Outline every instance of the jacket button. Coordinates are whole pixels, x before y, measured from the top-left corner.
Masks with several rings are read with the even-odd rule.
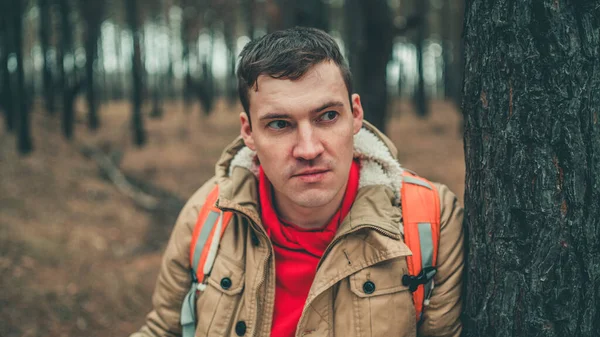
[[[237,322],[235,327],[235,331],[238,336],[243,336],[246,332],[246,324],[244,321],[240,321],[238,322]]]
[[[368,281],[363,284],[363,291],[367,294],[372,294],[375,290],[375,285],[372,281]]]
[[[230,278],[226,277],[221,280],[220,284],[223,289],[226,290],[230,289],[232,285],[232,282]]]

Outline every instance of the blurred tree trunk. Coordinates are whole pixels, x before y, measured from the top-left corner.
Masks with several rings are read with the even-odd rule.
[[[209,29],[210,33],[210,44],[207,59],[201,61],[202,76],[201,81],[198,85],[195,85],[195,92],[202,106],[205,115],[209,115],[212,111],[217,94],[214,81],[213,71],[214,37],[214,29],[211,24]]]
[[[23,10],[21,2],[18,1],[13,4],[13,11],[12,16],[14,43],[17,64],[16,73],[16,87],[14,91],[14,112],[19,116],[18,121],[18,140],[17,144],[20,154],[27,154],[33,150],[33,146],[31,138],[29,113],[28,108],[31,105],[27,102],[28,96],[25,89],[25,81],[23,63]]]
[[[465,76],[463,105],[466,119],[465,142],[466,167],[465,224],[468,230],[468,249],[464,337],[520,336],[543,337],[575,336],[586,337],[598,336],[600,329],[600,187],[600,1],[550,0],[538,1],[472,0],[465,7]]]
[[[54,103],[54,86],[53,75],[49,58],[50,39],[52,31],[52,27],[50,7],[50,0],[38,0],[38,5],[40,13],[40,21],[39,28],[40,42],[43,58],[43,89],[46,106],[46,108],[50,113],[54,113],[55,108]]]
[[[228,68],[228,75],[226,79],[226,96],[230,104],[233,104],[237,102],[237,79],[235,70],[236,62],[236,46],[234,26],[231,22],[234,20],[234,12],[230,10],[225,12],[224,28],[223,29],[225,43],[227,48]]]
[[[242,14],[244,18],[246,26],[246,32],[251,40],[254,38],[255,30],[256,8],[256,0],[243,0],[242,6],[243,6]]]
[[[142,107],[142,61],[140,41],[140,36],[138,20],[138,13],[136,0],[126,0],[126,9],[127,19],[132,36],[133,51],[132,58],[132,103],[133,107],[132,118],[132,122],[133,140],[136,145],[142,147],[146,141],[146,136],[144,128],[143,118],[141,109]]]
[[[114,37],[117,69],[115,73],[112,74],[111,79],[112,95],[113,99],[120,100],[124,98],[127,86],[123,82],[124,76],[123,72],[122,51],[122,42],[121,35],[122,31],[120,26],[115,24],[114,29]]]
[[[9,55],[13,49],[12,44],[13,37],[10,34],[12,30],[10,25],[11,13],[6,3],[1,3],[0,22],[0,36],[1,42],[0,57],[2,81],[2,89],[0,93],[1,102],[0,106],[3,110],[5,115],[5,121],[6,129],[10,132],[14,131],[15,125],[15,118],[12,89],[11,76],[8,65]]]
[[[464,66],[464,49],[461,36],[462,32],[462,27],[464,8],[464,1],[454,1],[444,0],[444,7],[443,11],[444,19],[443,29],[445,36],[444,41],[445,45],[443,48],[444,63],[449,62],[444,67],[445,74],[444,79],[445,94],[446,98],[452,100],[456,106],[460,108],[462,97],[462,87],[463,77],[462,70]]]
[[[428,4],[428,0],[417,0],[417,14],[422,20],[422,24],[417,29],[417,33],[415,39],[415,43],[417,54],[417,62],[418,80],[417,87],[414,93],[414,100],[415,110],[418,116],[425,117],[428,115],[428,102],[425,91],[424,77],[423,56],[424,42],[426,35]]]
[[[85,48],[86,54],[86,63],[85,67],[86,77],[86,95],[88,106],[88,126],[90,130],[95,130],[99,127],[100,123],[97,111],[97,103],[94,64],[98,57],[98,44],[101,34],[101,27],[103,19],[104,5],[104,1],[92,1],[82,0],[80,4],[85,22],[86,30]]]
[[[181,29],[181,35],[182,51],[181,58],[184,69],[184,80],[183,95],[184,103],[186,107],[186,112],[190,111],[190,107],[192,100],[192,91],[193,81],[191,73],[190,64],[190,40],[189,33],[191,28],[190,19],[190,15],[186,14],[185,9],[182,16]]]
[[[360,94],[365,115],[365,119],[372,123],[381,130],[385,131],[388,99],[386,77],[387,65],[391,55],[395,30],[392,21],[391,12],[386,0],[363,1],[359,0],[347,0],[345,4],[346,40],[348,51],[348,59],[353,75],[353,80],[354,91]]]
[[[451,0],[442,0],[442,8],[439,13],[442,32],[442,49],[443,71],[443,77],[444,99],[451,99],[451,85],[453,74],[451,73],[452,61],[453,56],[451,52],[453,44],[451,40],[452,32],[452,26],[451,22],[453,21],[451,17],[453,14],[451,8]]]
[[[75,62],[73,53],[72,28],[70,20],[70,16],[71,8],[68,0],[59,0],[59,8],[61,16],[61,42],[59,50],[58,66],[61,77],[61,84],[63,109],[62,126],[64,136],[68,139],[72,139],[74,130],[74,121],[75,117],[74,110],[74,99],[80,84],[75,83]],[[65,70],[65,63],[70,67]]]
[[[312,27],[327,31],[329,30],[329,6],[322,0],[276,0],[278,11],[277,20],[273,27],[276,30],[289,28],[297,26]]]

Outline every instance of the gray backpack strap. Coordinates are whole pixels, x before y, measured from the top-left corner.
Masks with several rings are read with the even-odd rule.
[[[190,289],[184,298],[181,309],[180,321],[183,337],[194,337],[196,328],[196,299],[198,291],[203,291],[206,287],[207,276],[212,268],[218,247],[224,223],[224,217],[226,217],[222,211],[213,208],[214,203],[218,194],[217,187],[211,193],[200,212],[196,227],[201,226],[195,229],[192,238],[193,252],[190,252],[191,276],[192,281]],[[201,261],[201,256],[206,249],[207,257],[205,261]],[[207,246],[210,234],[215,229],[212,238],[211,244]],[[224,225],[226,225],[231,216],[230,213]],[[202,274],[202,280],[198,279]],[[217,228],[214,228],[216,224]]]

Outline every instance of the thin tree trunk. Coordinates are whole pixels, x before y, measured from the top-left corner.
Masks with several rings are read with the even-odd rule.
[[[7,8],[6,3],[2,3],[2,13],[0,13],[0,38],[2,39],[1,44],[2,47],[0,51],[0,61],[2,69],[1,75],[2,75],[1,108],[3,109],[5,116],[5,121],[6,129],[10,132],[14,131],[15,125],[14,103],[13,101],[11,75],[9,71],[8,63],[10,51],[13,50],[12,43],[13,38],[11,34],[12,29],[10,25],[11,14]]]
[[[72,139],[74,130],[74,121],[75,117],[73,103],[75,94],[73,89],[75,85],[73,76],[74,68],[74,57],[72,53],[72,30],[69,17],[71,8],[67,0],[60,0],[59,4],[61,16],[61,44],[58,65],[61,77],[62,101],[63,105],[62,128],[64,136],[68,139]],[[65,69],[64,63],[71,64],[70,69]]]
[[[427,99],[425,91],[424,77],[423,56],[424,41],[426,36],[427,16],[427,0],[419,0],[417,3],[417,8],[418,14],[422,19],[422,24],[418,26],[415,44],[417,51],[417,63],[418,81],[414,96],[415,109],[419,117],[426,117],[428,114],[428,108]]]
[[[18,140],[17,144],[20,154],[28,154],[33,150],[33,146],[31,138],[29,113],[28,108],[27,96],[25,88],[25,81],[23,63],[23,28],[22,26],[23,12],[21,1],[18,1],[13,4],[13,28],[15,52],[17,61],[16,78],[16,87],[14,92],[15,96],[14,105],[15,111],[18,116]]]
[[[451,16],[449,32],[451,32],[450,37],[451,50],[449,50],[452,56],[452,60],[449,71],[450,72],[449,91],[449,96],[460,109],[462,98],[463,71],[464,65],[464,46],[462,38],[462,27],[456,23],[463,22],[464,8],[464,1],[457,1],[449,4]]]
[[[387,86],[386,77],[387,65],[390,59],[393,45],[394,29],[388,3],[384,0],[363,1],[359,0],[349,0],[345,2],[346,28],[349,62],[353,75],[354,91],[360,94],[365,114],[365,118],[381,130],[385,130],[385,125],[387,117]]]
[[[243,0],[243,14],[246,25],[246,32],[251,40],[254,38],[255,30],[256,4],[256,0]]]
[[[99,118],[97,112],[97,102],[95,92],[94,63],[97,53],[97,37],[89,36],[86,42],[86,92],[88,107],[88,126],[91,130],[95,130],[100,126]]]
[[[465,139],[466,171],[465,218],[469,242],[467,266],[464,336],[593,337],[600,332],[600,189],[600,1],[550,0],[540,1],[472,0],[465,7],[465,77],[463,106],[466,120]]]
[[[227,47],[228,69],[228,75],[226,79],[226,96],[230,104],[233,104],[237,102],[237,79],[235,70],[236,60],[236,53],[235,48],[236,48],[233,27],[226,24],[224,27],[224,33],[225,43]]]
[[[132,122],[133,140],[136,145],[142,147],[146,141],[146,137],[141,109],[142,107],[142,65],[140,39],[140,34],[139,30],[137,5],[136,0],[126,0],[126,7],[127,17],[132,35],[133,44],[132,65],[132,104],[133,108],[132,117]]]
[[[103,2],[100,1],[96,2],[82,2],[80,6],[84,6],[83,10],[85,14],[86,22],[86,41],[85,45],[86,55],[86,64],[85,68],[86,76],[86,94],[88,106],[88,125],[89,129],[94,130],[98,129],[100,123],[97,111],[96,82],[95,79],[94,64],[98,57],[98,43],[100,38],[103,10]]]
[[[442,0],[442,8],[439,13],[442,30],[442,49],[443,71],[443,79],[444,99],[451,99],[453,74],[451,70],[453,64],[452,55],[452,43],[451,39],[452,33],[452,25],[451,25],[453,13],[451,9],[451,0]]]
[[[43,89],[47,112],[53,114],[55,109],[54,102],[54,84],[52,71],[49,59],[49,55],[50,41],[52,30],[50,6],[49,0],[38,0],[38,4],[40,12],[40,21],[39,28],[40,42],[43,58]]]

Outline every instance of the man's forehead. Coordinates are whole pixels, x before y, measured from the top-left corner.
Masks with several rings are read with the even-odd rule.
[[[311,67],[301,76],[297,78],[281,77],[274,76],[267,74],[260,74],[257,79],[252,91],[259,91],[262,83],[267,82],[279,85],[285,82],[292,84],[299,82],[309,82],[313,81],[334,83],[338,85],[345,85],[345,83],[341,71],[337,65],[330,61],[324,61]]]

